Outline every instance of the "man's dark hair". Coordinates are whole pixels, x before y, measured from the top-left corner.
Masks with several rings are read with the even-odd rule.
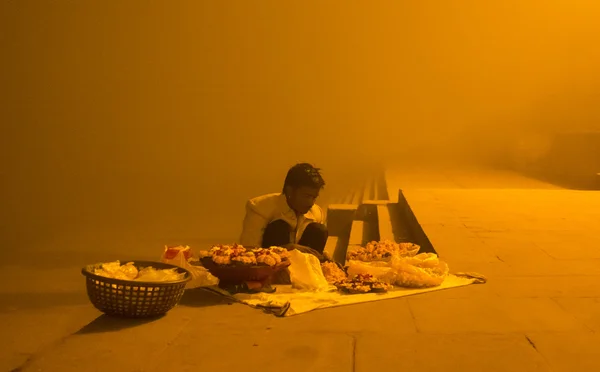
[[[320,189],[325,186],[325,182],[320,173],[320,169],[312,166],[311,164],[305,163],[299,163],[290,168],[284,182],[284,193],[286,186],[290,186],[294,188],[303,187],[308,187]]]

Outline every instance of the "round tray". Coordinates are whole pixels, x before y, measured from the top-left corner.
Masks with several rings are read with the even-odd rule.
[[[346,294],[363,294],[376,293],[380,294],[383,293],[387,293],[388,291],[387,289],[379,288],[371,288],[370,291],[366,292],[357,291],[353,291],[349,289],[344,287],[340,287],[336,286],[339,291]]]
[[[123,280],[104,277],[94,274],[94,270],[100,267],[101,263],[88,265],[81,270],[86,279],[87,294],[92,304],[99,310],[108,315],[137,318],[152,317],[165,314],[179,302],[184,292],[186,283],[191,279],[191,274],[188,270],[172,265],[160,262],[144,261],[124,261],[122,263],[133,262],[136,268],[140,269],[151,266],[156,269],[175,269],[180,273],[186,273],[185,277],[179,281],[159,282],[150,282]]]
[[[200,261],[203,266],[213,275],[219,279],[221,285],[235,285],[253,281],[268,284],[273,275],[291,264],[288,260],[282,262],[274,266],[252,266],[240,264],[234,265],[220,265],[215,263],[211,257],[203,257]]]

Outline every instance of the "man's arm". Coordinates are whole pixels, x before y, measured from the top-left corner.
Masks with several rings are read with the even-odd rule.
[[[243,223],[243,230],[240,239],[240,244],[244,246],[255,247],[261,247],[262,245],[263,234],[268,223],[267,219],[254,210],[253,205],[250,201],[246,205],[246,214]]]

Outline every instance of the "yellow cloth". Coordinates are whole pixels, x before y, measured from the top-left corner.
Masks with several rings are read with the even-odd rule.
[[[459,287],[477,283],[485,283],[485,278],[477,274],[465,274],[461,273],[456,275],[449,275],[440,286],[419,289],[399,288],[395,288],[387,293],[379,294],[374,293],[349,295],[340,293],[333,288],[329,291],[311,292],[295,290],[288,285],[275,286],[277,291],[271,294],[267,293],[249,294],[237,294],[231,297],[237,300],[253,307],[267,309],[271,309],[280,316],[290,316],[308,312],[313,310],[354,304],[395,298]],[[280,308],[284,311],[275,311]]]

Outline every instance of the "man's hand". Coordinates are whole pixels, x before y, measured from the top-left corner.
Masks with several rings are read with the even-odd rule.
[[[296,244],[289,244],[284,246],[285,249],[291,250],[296,249],[303,253],[311,254],[315,256],[320,260],[324,259],[323,255],[311,248],[304,246]]]

